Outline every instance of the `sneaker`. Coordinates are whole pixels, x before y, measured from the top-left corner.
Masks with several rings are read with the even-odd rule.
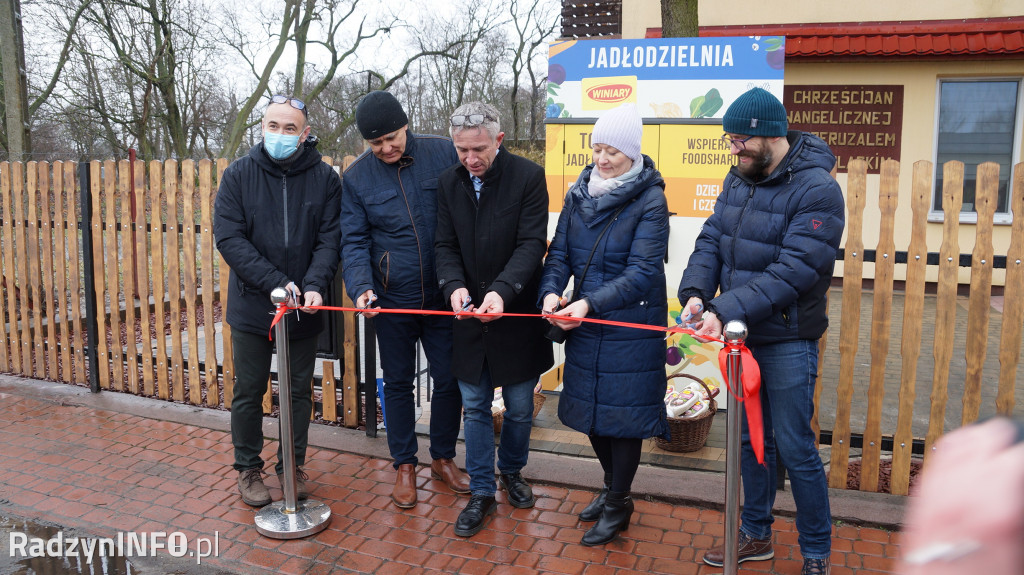
[[[301,467],[296,467],[295,479],[296,487],[296,499],[300,501],[307,500],[309,496],[309,491],[306,482],[309,478],[307,474],[303,471]],[[277,474],[282,490],[284,489],[284,477],[283,473]]]
[[[804,559],[801,575],[830,575],[830,562],[828,558],[823,559]]]
[[[262,507],[270,504],[272,500],[268,490],[263,481],[261,468],[251,468],[240,471],[237,479],[240,496],[245,503],[254,507]]]
[[[767,560],[774,557],[774,553],[771,538],[761,540],[752,538],[741,530],[738,536],[737,545],[738,551],[737,562]],[[724,544],[706,552],[702,560],[707,564],[716,567],[723,567],[725,552]]]

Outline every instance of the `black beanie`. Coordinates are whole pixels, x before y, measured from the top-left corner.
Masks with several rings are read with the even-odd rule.
[[[788,125],[786,110],[781,102],[772,93],[760,88],[754,88],[739,96],[729,107],[723,117],[723,130],[728,133],[752,136],[782,137],[787,135]]]
[[[367,140],[375,139],[395,131],[408,124],[408,117],[400,104],[393,95],[385,91],[373,91],[363,97],[356,107],[356,120],[357,126],[363,138]]]

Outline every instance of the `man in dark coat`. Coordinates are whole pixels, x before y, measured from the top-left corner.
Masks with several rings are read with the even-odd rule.
[[[248,155],[233,162],[224,172],[215,201],[214,233],[217,247],[230,269],[226,321],[230,325],[235,370],[234,393],[231,408],[231,427],[239,489],[243,502],[258,507],[272,502],[262,478],[262,397],[266,392],[274,343],[268,340],[274,308],[269,295],[274,288],[285,288],[306,314],[288,313],[293,432],[298,499],[308,498],[304,466],[312,401],[311,382],[322,319],[308,306],[319,306],[338,268],[340,233],[339,219],[341,180],[316,149],[316,139],[310,136],[306,107],[299,99],[274,95],[262,121],[264,140],[252,148]],[[280,479],[283,473],[280,445],[275,469]]]
[[[746,342],[760,367],[764,433],[764,466],[757,463],[744,422],[741,474],[745,494],[737,560],[764,560],[772,558],[772,509],[776,492],[776,455],[788,470],[797,511],[796,522],[805,575],[828,575],[831,529],[827,484],[811,424],[818,357],[818,340],[827,328],[826,294],[832,278],[835,259],[844,226],[844,201],[839,184],[829,175],[836,159],[824,142],[811,134],[788,130],[787,114],[781,102],[766,90],[755,88],[738,97],[723,116],[724,140],[740,161],[727,176],[712,215],[705,222],[681,281],[677,295],[687,311],[699,317],[701,306],[706,314],[696,325],[696,335],[720,338],[725,321],[744,320],[750,333]],[[714,567],[723,565],[724,548],[707,551],[703,560]]]
[[[499,317],[503,313],[539,313],[536,302],[546,244],[548,198],[543,168],[502,148],[498,110],[488,104],[472,102],[459,107],[451,117],[451,133],[461,165],[449,169],[440,176],[435,254],[439,286],[455,312],[466,312],[454,322],[454,350],[452,370],[459,381],[465,415],[466,466],[470,476],[471,499],[456,521],[455,534],[467,537],[479,532],[496,507],[494,436],[491,411],[495,387],[501,386],[505,409],[496,465],[510,504],[521,509],[534,506],[532,489],[519,472],[527,463],[533,411],[533,390],[541,374],[553,365],[552,345],[543,336],[547,323],[537,318]]]
[[[374,303],[387,308],[442,310],[446,303],[437,287],[433,253],[438,175],[459,161],[450,138],[410,133],[407,115],[395,97],[386,91],[375,91],[365,95],[356,108],[356,124],[370,147],[345,170],[342,185],[342,266],[346,290],[357,306],[365,308]],[[414,381],[418,340],[423,347],[433,385],[429,426],[431,475],[458,493],[469,493],[469,478],[454,463],[461,416],[461,399],[457,381],[450,371],[452,351],[452,319],[433,315],[380,314],[366,310],[365,315],[372,318],[382,352],[380,358],[384,381],[384,405],[388,445],[397,474],[391,500],[400,508],[413,508],[417,501],[416,481],[417,451]]]

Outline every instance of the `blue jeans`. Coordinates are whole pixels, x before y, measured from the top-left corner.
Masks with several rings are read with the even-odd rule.
[[[491,410],[494,394],[489,368],[485,363],[479,383],[470,383],[459,380],[463,403],[466,452],[466,468],[470,478],[470,488],[473,495],[494,496],[497,487],[494,474],[495,462],[494,430]],[[499,473],[508,474],[519,472],[527,464],[533,415],[533,390],[539,378],[503,387],[502,393],[506,409],[503,418],[497,457],[497,466]]]
[[[415,389],[414,385],[417,339],[422,344],[433,383],[431,402],[429,432],[430,442],[429,451],[432,459],[455,458],[462,403],[458,383],[450,371],[452,352],[452,322],[450,317],[395,314],[380,314],[373,319],[377,334],[384,381],[384,405],[387,427],[386,436],[394,467],[404,464],[418,464],[418,447],[415,429]]]
[[[778,459],[787,469],[796,506],[796,524],[801,554],[806,559],[829,558],[831,546],[831,519],[826,478],[810,423],[813,416],[813,401],[818,359],[818,344],[812,340],[799,340],[752,347],[751,352],[761,368],[761,394],[765,441],[765,466],[758,465],[750,444],[746,417],[743,421],[741,469],[744,497],[741,530],[754,539],[766,539],[772,535],[773,509],[777,486],[776,464]]]

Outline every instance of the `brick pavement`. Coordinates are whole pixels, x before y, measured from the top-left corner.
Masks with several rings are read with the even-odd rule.
[[[598,549],[579,545],[584,529],[575,516],[593,497],[589,489],[571,486],[572,478],[562,478],[563,485],[535,482],[536,508],[514,510],[499,491],[499,509],[484,531],[469,539],[456,537],[451,528],[465,500],[430,478],[427,467],[419,468],[419,505],[403,512],[389,503],[394,474],[387,459],[341,450],[357,444],[360,432],[336,430],[336,445],[309,449],[307,468],[316,499],[330,504],[333,514],[328,530],[297,542],[263,538],[253,527],[254,511],[238,499],[225,412],[181,407],[195,413],[190,421],[173,420],[166,403],[134,397],[134,401],[149,402],[143,413],[98,407],[86,390],[45,392],[46,382],[1,377],[0,390],[0,513],[47,521],[94,536],[113,537],[120,531],[183,531],[189,538],[219,536],[221,556],[208,562],[219,570],[243,573],[532,573],[603,574],[658,573],[699,574],[721,572],[699,562],[703,551],[722,540],[723,516],[720,510],[671,502],[656,496],[638,494],[632,525],[619,540]],[[898,534],[883,529],[838,523],[833,532],[834,575],[890,573],[898,550]],[[773,561],[743,564],[740,573],[797,574],[801,565],[793,520],[783,516],[776,521],[776,556]],[[277,442],[268,441],[263,458],[273,460]],[[267,481],[276,500],[281,497],[275,476]]]

